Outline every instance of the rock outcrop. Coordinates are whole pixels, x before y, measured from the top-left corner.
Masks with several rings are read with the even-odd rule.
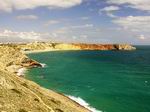
[[[53,91],[45,89],[41,87],[35,83],[31,81],[29,81],[23,78],[16,75],[16,73],[20,68],[25,67],[34,67],[41,66],[39,63],[31,59],[30,59],[24,54],[15,46],[4,45],[0,47],[0,111],[3,112],[88,112],[90,111],[86,109],[75,102],[64,96]]]
[[[114,45],[117,50],[135,50],[136,48],[128,44],[117,44],[119,45]]]
[[[6,68],[4,69],[12,73],[16,73],[18,70],[19,69],[23,67],[31,68],[34,67],[41,67],[41,64],[40,64],[34,60],[30,59],[24,54],[21,51],[20,53],[20,49],[16,48],[18,47],[6,45],[4,46],[0,46],[0,64],[1,68]]]

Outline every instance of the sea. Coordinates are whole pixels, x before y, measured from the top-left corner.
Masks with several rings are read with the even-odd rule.
[[[29,69],[26,73],[25,77],[30,80],[34,81],[43,87],[53,90],[57,92],[62,93],[72,99],[84,106],[93,112],[150,112],[150,46],[136,46],[138,50],[128,51],[55,51],[38,53],[28,54],[29,57],[42,63],[43,63],[43,68],[37,68]]]

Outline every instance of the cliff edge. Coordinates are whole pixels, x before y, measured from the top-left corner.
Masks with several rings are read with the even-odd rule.
[[[3,112],[88,112],[90,111],[86,109],[75,102],[64,96],[55,92],[41,87],[35,83],[31,81],[29,81],[23,78],[16,75],[18,69],[22,68],[23,67],[36,67],[41,65],[37,62],[33,60],[28,58],[25,54],[21,53],[19,49],[15,46],[6,45],[4,46],[0,46],[0,111]]]
[[[19,48],[23,51],[28,51],[43,50],[135,50],[136,48],[131,45],[127,44],[89,44],[81,43],[77,44],[73,43],[68,44],[66,43],[60,43],[44,42],[32,42],[34,43],[23,44],[19,44],[18,47]]]

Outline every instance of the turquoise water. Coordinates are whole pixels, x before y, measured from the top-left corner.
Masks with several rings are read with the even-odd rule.
[[[37,68],[29,70],[26,76],[27,78],[36,82],[42,86],[65,94],[73,96],[82,98],[87,102],[93,107],[99,110],[106,112],[150,112],[150,46],[138,46],[138,50],[134,51],[59,51],[40,53],[33,54],[29,54],[29,58],[30,57],[38,61],[47,65],[45,68]]]

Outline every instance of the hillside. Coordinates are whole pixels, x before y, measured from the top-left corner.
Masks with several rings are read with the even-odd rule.
[[[50,90],[45,89],[34,83],[16,75],[17,70],[22,67],[30,67],[41,66],[37,62],[28,58],[27,56],[20,52],[18,48],[10,46],[1,46],[0,49],[0,109],[1,111],[12,112],[39,112],[88,112],[88,110],[82,107],[78,104],[64,96]]]

